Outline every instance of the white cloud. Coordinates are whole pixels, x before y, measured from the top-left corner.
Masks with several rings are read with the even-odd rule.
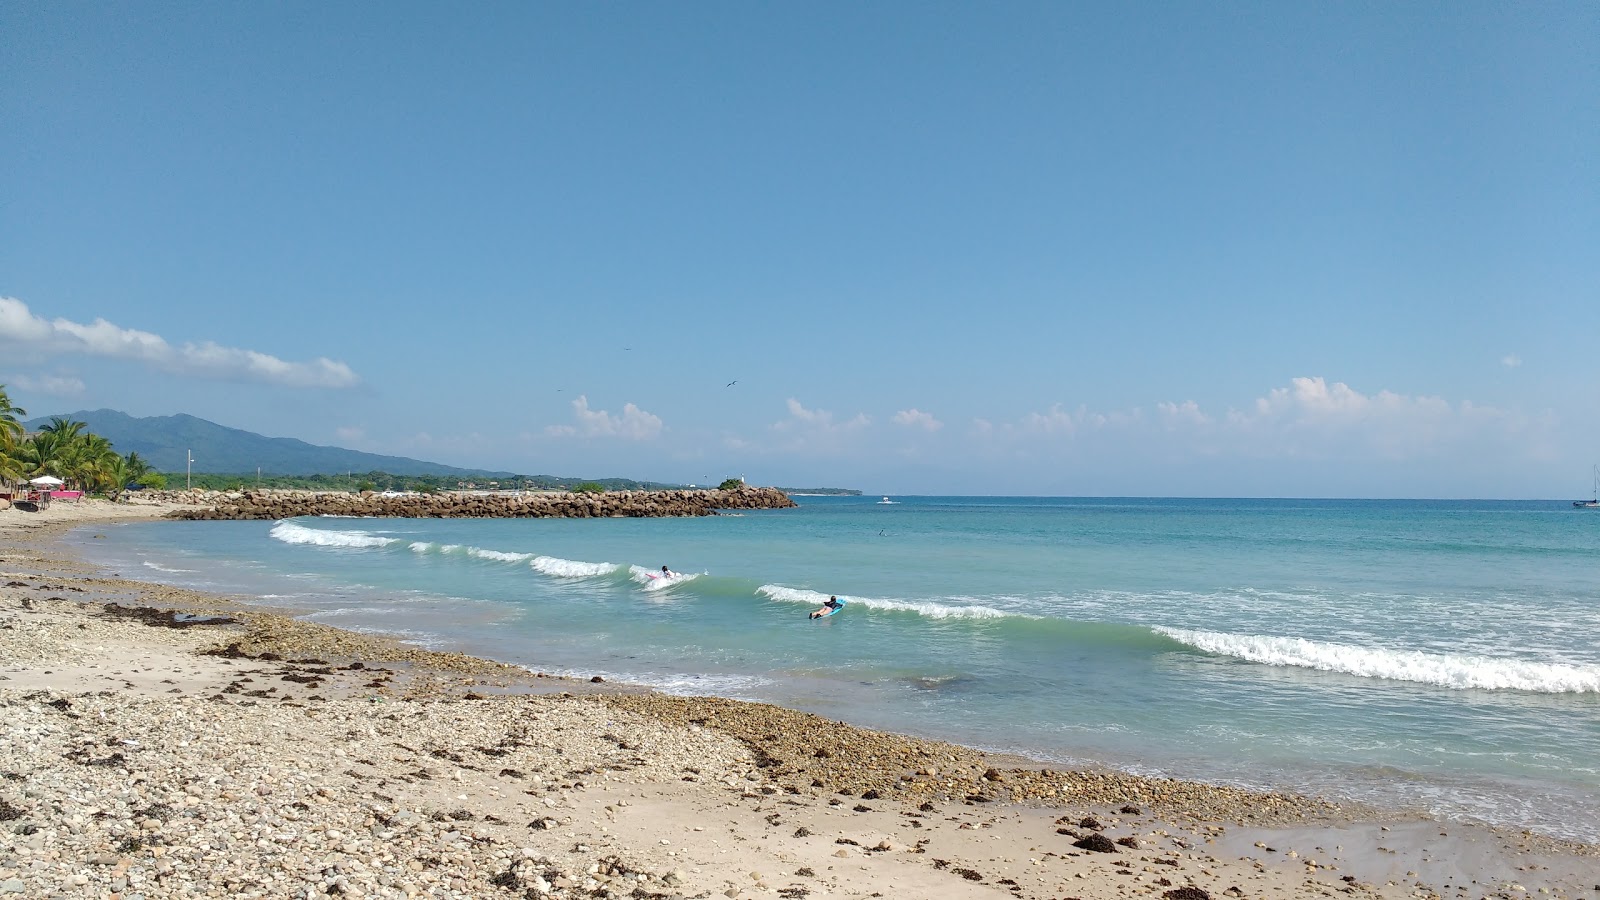
[[[1365,394],[1345,383],[1309,376],[1297,377],[1240,408],[1209,415],[1196,401],[1158,402],[1149,418],[1138,407],[1101,413],[1081,406],[1071,411],[1056,403],[1044,412],[1029,412],[1010,422],[973,419],[973,435],[992,452],[1041,453],[1115,453],[1132,445],[1170,457],[1197,456],[1260,459],[1434,459],[1472,447],[1474,452],[1535,453],[1547,442],[1551,422],[1545,418],[1434,396],[1401,394],[1387,389]]]
[[[32,313],[25,303],[14,298],[0,297],[0,340],[18,341],[27,349],[52,353],[71,353],[141,362],[172,373],[230,380],[246,380],[291,387],[322,388],[343,388],[355,386],[361,379],[344,363],[321,357],[308,362],[290,362],[257,351],[223,346],[210,341],[173,346],[157,334],[120,327],[100,318],[86,325],[61,318],[47,320]]]
[[[658,437],[664,425],[660,418],[641,409],[631,402],[626,404],[620,414],[613,415],[603,410],[590,410],[586,396],[581,395],[572,402],[577,425],[557,425],[546,427],[545,434],[557,437],[612,437],[640,441]]]
[[[1157,404],[1157,410],[1164,424],[1169,428],[1173,428],[1185,426],[1203,426],[1211,424],[1211,419],[1201,411],[1197,403],[1193,401],[1185,401],[1178,404],[1163,402]]]
[[[1384,390],[1372,395],[1364,395],[1340,381],[1329,385],[1323,377],[1294,377],[1289,387],[1272,389],[1267,396],[1256,399],[1253,413],[1235,417],[1236,421],[1249,423],[1278,422],[1320,426],[1402,419],[1415,416],[1436,417],[1450,412],[1450,404],[1438,397],[1411,397]]]
[[[1435,458],[1454,446],[1484,446],[1486,441],[1507,451],[1535,452],[1550,425],[1548,421],[1466,401],[1454,403],[1437,396],[1407,395],[1384,389],[1367,395],[1341,382],[1328,383],[1322,376],[1293,378],[1288,387],[1274,389],[1245,410],[1229,410],[1223,422],[1224,435],[1235,439],[1238,451],[1253,456],[1320,458],[1374,456],[1387,459]]]
[[[1,383],[20,392],[28,392],[59,396],[69,396],[83,393],[86,387],[82,380],[73,376],[44,375],[40,376],[16,375],[7,377]]]
[[[908,427],[916,427],[931,432],[939,430],[944,424],[931,414],[913,408],[897,412],[891,417],[891,421],[897,424]]]
[[[798,431],[818,433],[836,433],[856,430],[870,425],[870,418],[860,413],[851,419],[841,423],[836,423],[830,411],[806,409],[797,399],[791,398],[785,402],[791,418],[775,423],[772,428],[778,431]]]
[[[807,408],[797,399],[791,398],[786,401],[788,417],[769,425],[770,440],[745,442],[742,446],[746,452],[839,455],[845,453],[871,424],[871,419],[865,414],[861,413],[841,422],[828,410]]]
[[[1512,353],[1502,357],[1501,364],[1508,368],[1516,368],[1522,366],[1522,359],[1516,354]]]
[[[1022,417],[1018,426],[1022,432],[1046,434],[1064,433],[1071,434],[1079,425],[1074,420],[1072,413],[1063,410],[1058,402],[1045,413],[1031,412]]]

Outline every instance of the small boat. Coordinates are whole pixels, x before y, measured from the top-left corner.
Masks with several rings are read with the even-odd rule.
[[[1577,508],[1600,508],[1600,466],[1596,466],[1594,470],[1594,494],[1593,499],[1573,501],[1573,506]]]
[[[877,503],[880,505],[891,504],[895,504],[898,502],[891,500],[889,497],[885,496]]]

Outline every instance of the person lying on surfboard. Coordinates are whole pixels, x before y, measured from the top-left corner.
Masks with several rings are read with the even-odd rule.
[[[824,603],[820,608],[810,613],[809,618],[813,619],[826,616],[843,607],[844,604],[835,596],[830,596],[829,600]]]
[[[658,577],[665,578],[673,577],[676,573],[671,572],[667,565],[663,565],[661,568],[661,575]]]

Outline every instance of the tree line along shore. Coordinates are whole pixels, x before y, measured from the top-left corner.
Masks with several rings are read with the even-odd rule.
[[[189,489],[192,479],[184,472],[185,490],[166,491],[169,476],[153,469],[137,452],[119,456],[108,439],[88,431],[85,423],[58,417],[33,434],[21,424],[26,411],[11,402],[4,385],[0,385],[0,509],[10,506],[13,500],[46,499],[52,491],[30,490],[33,479],[57,479],[64,490],[149,504],[174,503],[183,506],[172,517],[188,519],[255,519],[327,514],[402,517],[640,517],[712,515],[719,509],[777,509],[795,505],[781,489],[748,487],[741,479],[729,478],[716,489],[691,489],[620,479],[549,484],[550,479],[511,479],[505,485],[537,490],[448,490],[452,476],[423,476],[399,480],[378,472],[360,476],[266,476],[270,486],[244,490],[244,476],[207,474],[198,476],[203,488],[215,488],[220,483],[240,484],[238,491]],[[314,483],[325,477],[328,489],[284,489],[270,484],[277,481]],[[376,491],[378,481],[401,490]],[[501,482],[487,482],[491,488],[501,488]]]

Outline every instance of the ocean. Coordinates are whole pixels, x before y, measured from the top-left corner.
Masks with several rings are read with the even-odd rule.
[[[127,577],[263,598],[263,603],[305,609],[309,619],[521,664],[538,671],[649,685],[663,691],[768,701],[842,720],[1046,761],[1317,795],[1600,842],[1600,513],[1556,502],[1144,499],[797,496],[798,509],[687,519],[448,520],[308,518],[271,522],[146,522],[79,529],[70,539],[89,560]],[[813,622],[806,615],[832,593],[848,601],[840,615]],[[663,564],[683,576],[652,579]]]

